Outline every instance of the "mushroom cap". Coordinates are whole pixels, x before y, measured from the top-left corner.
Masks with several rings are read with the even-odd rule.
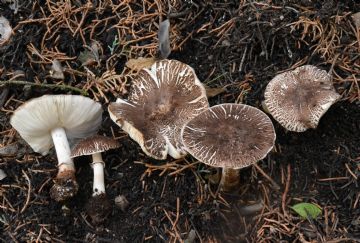
[[[316,128],[322,115],[340,98],[340,96],[333,87],[332,78],[327,72],[311,65],[304,65],[292,71],[285,72],[274,77],[267,86],[264,94],[266,107],[272,116],[286,129],[290,131],[302,132],[310,128]]]
[[[270,118],[263,112],[257,108],[242,104],[220,104],[212,107],[203,112],[186,124],[181,132],[184,145],[189,153],[194,157],[200,161],[211,166],[226,168],[239,169],[250,165],[264,158],[270,151],[273,148],[276,137],[273,125]]]
[[[102,108],[100,104],[89,98],[78,95],[45,95],[38,98],[35,98],[26,102],[15,110],[11,118],[10,123],[19,133],[22,138],[31,146],[34,151],[45,155],[53,145],[51,134],[51,132],[54,128],[61,127],[65,130],[68,140],[75,140],[90,136],[96,133],[102,121]]]
[[[12,29],[9,22],[5,17],[1,16],[0,17],[0,46],[7,42],[10,38],[12,33]]]
[[[90,154],[100,153],[108,150],[117,148],[120,146],[119,142],[112,138],[107,137],[98,135],[94,135],[94,136],[89,137],[81,140],[74,146],[71,152],[71,158],[86,155],[92,155]]]
[[[205,89],[190,66],[175,60],[163,60],[154,63],[150,69],[144,69],[140,70],[137,76],[133,81],[133,85],[127,100],[119,99],[115,102],[110,104],[108,108],[110,114],[110,118],[120,126],[134,140],[140,145],[142,149],[147,155],[156,159],[166,159],[167,153],[174,158],[178,158],[183,157],[186,153],[181,142],[180,132],[185,123],[209,107]]]

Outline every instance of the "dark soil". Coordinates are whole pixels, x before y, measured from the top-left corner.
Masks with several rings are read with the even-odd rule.
[[[253,166],[241,170],[241,186],[239,194],[230,195],[217,191],[217,185],[210,182],[217,170],[199,163],[188,165],[197,161],[189,156],[183,160],[175,161],[169,158],[165,161],[153,160],[144,155],[139,146],[121,131],[106,114],[99,134],[115,136],[121,144],[120,148],[105,153],[107,194],[112,204],[112,211],[104,223],[94,224],[86,213],[86,205],[92,194],[92,172],[89,164],[90,156],[75,159],[79,189],[76,196],[63,203],[52,200],[49,195],[56,172],[56,156],[53,152],[46,156],[35,154],[11,128],[9,121],[11,114],[23,101],[46,94],[73,93],[77,91],[27,85],[23,86],[13,85],[0,86],[0,148],[14,144],[15,152],[0,155],[0,167],[8,176],[0,182],[0,240],[6,242],[199,242],[360,242],[360,97],[359,84],[360,74],[359,29],[355,35],[351,14],[360,11],[360,4],[355,1],[341,1],[270,1],[259,3],[248,1],[174,1],[171,11],[180,15],[171,19],[173,51],[169,58],[177,59],[192,66],[200,79],[210,88],[223,88],[222,92],[209,99],[211,105],[229,102],[245,103],[260,108],[265,86],[277,73],[304,64],[311,64],[332,72],[336,89],[342,94],[342,100],[333,105],[321,120],[318,128],[301,133],[287,132],[273,119],[277,137],[275,149],[257,165],[280,187],[275,185]],[[24,72],[23,80],[53,84],[59,82],[49,78],[49,50],[61,52],[70,57],[78,57],[84,50],[81,34],[74,34],[63,24],[58,33],[48,37],[42,46],[41,41],[48,27],[42,22],[16,25],[21,21],[52,16],[45,2],[33,0],[22,4],[17,15],[4,3],[0,3],[0,11],[16,28],[14,35],[6,47],[0,47],[0,82],[10,79],[16,69]],[[97,78],[110,68],[122,74],[126,60],[140,56],[156,56],[156,47],[122,52],[123,43],[115,51],[115,58],[109,48],[118,32],[110,28],[127,15],[119,7],[117,17],[95,28],[99,34],[95,38],[103,47],[99,65],[88,68]],[[64,83],[82,89],[89,87],[89,96],[102,102],[106,111],[108,102],[127,95],[125,91],[112,90],[104,85],[103,96],[90,80],[90,75],[77,59],[62,62],[68,69]],[[99,12],[101,1],[92,1],[95,7],[90,9],[82,27],[87,44],[91,41],[90,27],[96,20],[116,16],[109,4]],[[290,207],[298,202],[312,202],[322,207],[322,215],[316,219],[302,220]],[[148,25],[160,22],[157,14],[148,21],[133,25],[138,39],[154,30]],[[156,37],[138,41],[129,33],[122,40],[138,47],[156,44]],[[123,194],[130,203],[125,212],[115,206],[114,199]],[[142,1],[131,1],[132,10],[141,14],[143,10]],[[335,30],[336,41],[330,44],[326,32]],[[169,12],[167,2],[154,1],[163,6],[162,18]],[[41,58],[29,50],[31,44],[46,58]],[[318,23],[307,30],[304,23],[310,20]],[[87,1],[74,1],[73,8],[81,6]],[[158,10],[152,5],[144,12],[152,13]],[[318,26],[324,33],[316,33]],[[123,82],[126,88],[132,83]],[[121,2],[112,1],[115,5]]]

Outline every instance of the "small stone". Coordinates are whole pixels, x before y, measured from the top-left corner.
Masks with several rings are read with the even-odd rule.
[[[0,181],[6,178],[7,176],[5,172],[3,171],[5,170],[0,169]]]
[[[129,205],[129,203],[125,196],[124,195],[120,195],[116,197],[115,200],[115,205],[121,209],[121,211],[125,212],[125,211]]]
[[[223,40],[222,42],[222,46],[229,47],[231,45],[229,41],[230,40]]]

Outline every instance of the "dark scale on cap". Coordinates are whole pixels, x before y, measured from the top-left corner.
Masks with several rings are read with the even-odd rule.
[[[119,142],[115,140],[112,138],[107,137],[98,135],[95,135],[90,137],[83,139],[76,144],[72,150],[71,155],[71,157],[76,157],[86,155],[90,155],[96,153],[100,153],[108,150],[117,148],[120,146]]]

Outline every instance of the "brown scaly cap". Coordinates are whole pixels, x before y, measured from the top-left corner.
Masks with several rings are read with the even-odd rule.
[[[180,136],[180,132],[185,123],[209,107],[205,89],[190,66],[175,60],[161,60],[152,65],[151,69],[143,69],[139,71],[138,75],[133,81],[133,85],[129,95],[128,100],[119,99],[115,102],[110,104],[108,109],[112,120],[118,124],[133,139],[140,145],[142,149],[147,155],[156,159],[166,159],[167,153],[174,158],[178,158],[183,157],[186,153],[181,142]]]
[[[187,123],[182,131],[182,138],[188,152],[198,160],[211,166],[227,168],[238,169],[248,166],[264,158],[273,147],[276,137],[273,125],[269,117],[263,112],[257,108],[241,104],[222,104],[211,107]]]
[[[322,115],[341,97],[335,90],[332,83],[332,77],[325,71],[311,65],[306,65],[296,68],[295,70],[282,73],[278,75],[270,81],[265,90],[265,103],[266,107],[272,116],[286,129],[290,131],[302,132],[310,128],[316,128]]]
[[[103,152],[108,150],[117,148],[120,146],[119,142],[115,140],[112,138],[107,137],[98,135],[95,135],[81,140],[75,145],[71,152],[71,158],[86,155],[90,155],[96,153]]]

